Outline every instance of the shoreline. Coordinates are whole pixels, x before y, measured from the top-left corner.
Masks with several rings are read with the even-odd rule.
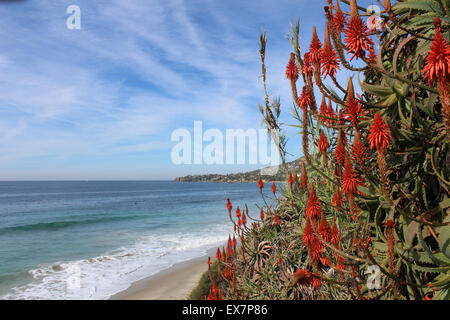
[[[111,296],[108,300],[186,300],[191,292],[198,284],[200,279],[204,272],[208,270],[207,260],[209,256],[213,257],[218,247],[215,247],[207,250],[207,254],[200,257],[177,263],[169,267],[143,279],[134,282],[126,289]]]

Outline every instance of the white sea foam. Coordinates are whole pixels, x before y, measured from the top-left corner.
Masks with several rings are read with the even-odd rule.
[[[107,299],[112,295],[129,287],[131,283],[156,273],[171,266],[176,263],[189,260],[206,254],[208,249],[226,240],[230,231],[230,226],[226,224],[212,227],[207,230],[190,233],[162,234],[154,234],[142,237],[131,246],[118,248],[98,257],[75,261],[57,263],[39,266],[35,269],[29,271],[34,278],[31,282],[23,286],[13,288],[9,294],[5,295],[0,299]]]

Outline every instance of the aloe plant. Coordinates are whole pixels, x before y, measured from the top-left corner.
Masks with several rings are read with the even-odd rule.
[[[292,171],[288,183],[281,193],[273,192],[273,196],[266,196],[261,192],[265,205],[255,214],[245,211],[236,220],[229,207],[229,216],[234,225],[235,236],[241,239],[240,247],[228,250],[218,260],[218,291],[224,299],[450,299],[450,169],[449,82],[450,54],[448,26],[450,22],[449,0],[406,0],[393,3],[384,0],[383,30],[370,30],[362,24],[365,11],[354,1],[329,1],[325,8],[327,24],[323,49],[314,34],[310,52],[303,54],[299,44],[300,22],[293,25],[289,39],[294,48],[286,73],[296,106],[292,111],[295,126],[301,130],[303,151],[306,166],[300,182]],[[269,128],[278,128],[279,101],[271,102],[266,94],[265,106],[261,111]],[[344,68],[354,73],[345,85],[338,82],[334,74]],[[265,52],[266,38],[263,34],[261,44],[261,52]],[[263,75],[265,80],[264,58],[261,54]],[[358,82],[361,94],[357,94],[354,86]],[[270,110],[276,110],[276,117],[271,116]],[[315,101],[323,101],[319,109]],[[225,277],[220,270],[229,270]],[[301,81],[303,90],[296,89]],[[433,44],[440,41],[440,49]]]

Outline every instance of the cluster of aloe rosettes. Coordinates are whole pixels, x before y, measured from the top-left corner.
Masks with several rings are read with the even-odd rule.
[[[293,115],[302,129],[302,145],[304,160],[301,176],[292,171],[281,195],[273,184],[273,199],[263,193],[264,182],[257,183],[264,201],[259,219],[251,219],[247,207],[241,215],[236,212],[237,223],[232,217],[231,204],[227,206],[236,234],[242,242],[232,257],[230,286],[223,285],[223,298],[317,299],[450,299],[450,289],[449,162],[450,112],[450,51],[448,27],[444,25],[450,16],[449,10],[442,1],[434,0],[391,2],[383,1],[383,30],[370,29],[363,19],[366,10],[358,6],[356,0],[329,2],[325,8],[325,33],[323,46],[314,28],[309,52],[302,55],[299,44],[299,23],[293,26],[290,38],[293,48],[286,70],[295,105]],[[344,68],[354,73],[344,86],[336,77]],[[360,89],[356,92],[354,76],[358,78]],[[350,5],[348,15],[340,6]],[[302,89],[298,90],[297,85],[302,80]],[[316,101],[322,101],[319,109]],[[247,218],[253,222],[248,226]]]

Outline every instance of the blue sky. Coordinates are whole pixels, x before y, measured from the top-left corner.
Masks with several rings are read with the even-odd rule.
[[[264,28],[268,35],[267,58],[269,92],[274,96],[280,96],[285,122],[294,123],[289,115],[292,99],[284,72],[291,48],[287,36],[291,22],[301,18],[301,46],[308,49],[313,25],[317,26],[319,37],[323,40],[324,22],[323,7],[327,1],[197,0],[108,0],[82,1],[25,0],[13,2],[0,2],[0,180],[69,179],[167,179],[191,173],[236,172],[257,168],[249,165],[237,166],[173,165],[169,156],[175,143],[170,140],[171,133],[178,128],[193,129],[193,120],[202,120],[204,128],[260,128],[261,117],[257,107],[264,97],[260,76],[259,35]],[[66,8],[73,3],[81,8],[81,30],[69,30],[66,26]],[[301,155],[300,137],[292,130],[288,130],[290,152]]]

